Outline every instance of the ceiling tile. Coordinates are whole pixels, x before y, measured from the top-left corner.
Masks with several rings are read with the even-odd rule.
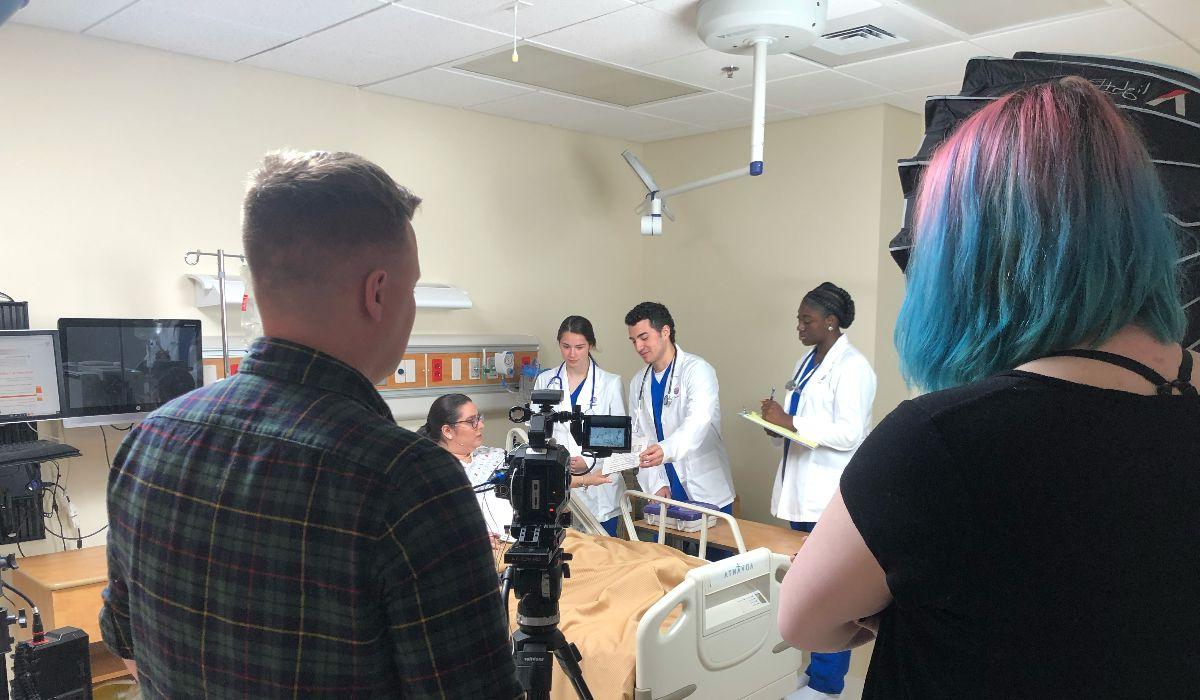
[[[1109,54],[1168,44],[1178,41],[1170,33],[1132,8],[1125,7],[1090,14],[1005,32],[973,38],[972,42],[996,56],[1010,56],[1019,51],[1038,51],[1064,53]]]
[[[906,0],[911,6],[929,16],[970,34],[979,34],[1019,26],[1044,22],[1074,14],[1108,8],[1112,4],[1107,0],[1005,0],[993,2],[965,2],[961,0]]]
[[[394,5],[385,5],[379,10],[245,60],[245,64],[351,85],[363,85],[373,83],[498,47],[512,40],[504,35]]]
[[[767,103],[787,110],[806,113],[829,105],[887,95],[890,91],[832,70],[826,70],[819,73],[772,81],[767,84]],[[750,97],[752,90],[748,87],[731,92],[746,97]]]
[[[635,5],[631,0],[536,0],[532,7],[522,6],[517,14],[517,36],[529,37],[551,31]],[[500,0],[401,0],[404,6],[426,11],[433,14],[509,34],[513,32],[513,12],[510,8],[511,3]]]
[[[1148,61],[1182,69],[1192,72],[1200,76],[1200,52],[1181,42],[1177,42],[1169,45],[1127,52],[1122,55],[1139,60]]]
[[[646,0],[643,5],[656,10],[674,16],[679,20],[685,22],[695,30],[697,23],[697,15],[699,3],[695,0]]]
[[[769,116],[765,120],[768,124],[802,118],[808,115],[797,112],[787,111],[782,110]],[[738,128],[748,128],[750,125],[749,118],[744,120],[734,120],[716,126],[716,130],[724,130]]]
[[[864,98],[822,105],[806,112],[808,116],[819,114],[842,111],[885,104],[892,95],[878,95]]]
[[[1195,47],[1200,48],[1200,7],[1195,0],[1131,0],[1132,4],[1136,6],[1180,39],[1189,42]]]
[[[666,140],[685,137],[714,131],[714,129],[690,125],[682,125],[663,131],[647,135],[643,140],[645,142],[650,142]]]
[[[987,52],[967,42],[956,42],[945,45],[839,67],[840,72],[889,89],[902,92],[948,83],[956,79],[961,81],[968,60],[974,57],[987,54]]]
[[[533,92],[528,88],[449,69],[431,68],[373,85],[367,90],[421,101],[458,107],[467,107]]]
[[[26,7],[16,12],[10,21],[66,31],[79,32],[131,4],[137,0],[35,0]]]
[[[378,0],[340,0],[330,2],[271,0],[260,2],[245,2],[241,0],[210,0],[200,3],[183,0],[142,0],[136,4],[95,26],[87,34],[105,38],[225,61],[235,61],[380,7]]]
[[[475,111],[574,130],[634,140],[642,140],[652,134],[661,133],[681,126],[676,122],[624,109],[611,107],[598,103],[545,92],[537,92],[475,106]]]
[[[749,125],[752,118],[753,105],[750,99],[723,93],[710,93],[701,95],[679,98],[640,107],[636,111],[688,123],[706,126],[715,126],[733,121],[741,121]],[[768,106],[766,110],[769,115],[773,115],[788,111],[775,107]]]
[[[728,54],[709,49],[705,49],[698,52],[646,65],[641,70],[675,80],[715,90],[728,91],[753,83],[753,57]],[[822,66],[789,54],[781,54],[767,57],[767,79],[776,79],[822,71]],[[728,66],[738,67],[732,78],[727,78],[721,69]]]
[[[694,21],[689,24],[670,14],[639,5],[539,36],[532,42],[561,50],[626,66],[636,67],[696,52],[706,47],[696,34]]]

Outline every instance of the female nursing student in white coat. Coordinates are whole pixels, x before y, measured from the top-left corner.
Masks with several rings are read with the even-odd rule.
[[[540,373],[535,382],[535,389],[558,389],[564,392],[564,400],[555,407],[555,411],[569,411],[578,404],[585,415],[626,415],[622,397],[620,377],[600,368],[591,354],[597,345],[592,324],[586,317],[572,315],[566,318],[560,325],[557,336],[563,363]],[[617,535],[620,495],[623,490],[622,481],[618,478],[606,483],[573,488],[572,499],[582,502],[612,537]],[[592,461],[581,456],[582,449],[570,434],[569,426],[564,423],[555,423],[553,436],[560,445],[566,447],[571,455],[571,470],[577,474],[591,469],[591,474],[602,474],[603,459]]]
[[[790,522],[793,529],[810,533],[839,486],[841,474],[870,429],[872,403],[876,392],[876,376],[866,359],[840,330],[851,325],[854,318],[854,302],[846,291],[826,281],[804,297],[797,314],[799,341],[811,349],[796,365],[781,404],[769,398],[762,403],[762,416],[769,422],[785,427],[819,443],[814,450],[781,438],[773,438],[784,450],[774,485],[771,508],[774,515]],[[844,689],[844,678],[850,663],[850,651],[829,654],[813,653],[807,672],[810,679],[802,697],[818,698],[838,695]]]
[[[639,482],[645,491],[683,501],[704,502],[731,514],[735,495],[729,460],[720,432],[719,386],[714,368],[702,358],[686,352],[675,344],[675,323],[666,306],[655,302],[643,302],[632,309],[625,318],[630,340],[647,367],[634,375],[629,386],[629,404],[635,441],[640,434],[652,442],[639,456]]]

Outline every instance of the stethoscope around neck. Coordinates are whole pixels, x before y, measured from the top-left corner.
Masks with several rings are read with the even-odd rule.
[[[591,393],[589,405],[587,410],[594,410],[596,406],[596,370],[597,366],[595,360],[589,355],[590,366],[589,371],[592,378]],[[552,388],[554,383],[557,382],[558,388],[566,393],[566,398],[570,398],[570,393],[562,378],[562,373],[565,366],[565,360],[557,370],[555,375],[547,385],[547,389]],[[588,381],[588,375],[585,375],[583,382]]]
[[[806,376],[802,378],[801,376],[804,372],[809,361],[815,353],[815,349],[807,354],[791,380],[784,385],[787,392],[793,392],[799,387],[804,385],[806,379],[812,375],[820,365],[815,362],[810,368]]]
[[[667,384],[664,388],[663,403],[664,409],[672,404],[674,396],[678,394],[679,387],[677,374],[674,370],[674,364],[679,359],[676,355],[666,370],[669,374],[667,378]],[[635,413],[633,429],[635,433],[641,434],[641,409],[644,404],[644,399],[646,386],[649,382],[650,375],[653,370],[653,363],[647,365],[644,371],[638,398],[638,409]],[[672,383],[674,383],[674,392],[672,392]]]

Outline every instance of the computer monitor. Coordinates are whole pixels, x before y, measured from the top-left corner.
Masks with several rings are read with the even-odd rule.
[[[62,418],[63,398],[61,383],[61,360],[58,332],[51,330],[0,330],[0,423],[10,423]]]
[[[66,422],[67,427],[134,420],[203,384],[201,325],[199,320],[161,319],[101,319],[63,318],[58,323],[62,352]]]

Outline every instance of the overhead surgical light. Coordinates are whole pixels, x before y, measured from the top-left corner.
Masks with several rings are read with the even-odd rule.
[[[662,215],[675,220],[664,201],[670,197],[696,189],[745,176],[760,176],[764,169],[763,150],[764,142],[766,59],[768,55],[797,51],[813,44],[824,33],[827,0],[701,0],[697,20],[697,33],[710,48],[725,53],[754,56],[750,165],[665,190],[660,189],[649,172],[633,153],[627,150],[622,155],[646,187],[646,199],[635,211],[644,215],[641,224],[642,235],[660,235],[662,230]]]

